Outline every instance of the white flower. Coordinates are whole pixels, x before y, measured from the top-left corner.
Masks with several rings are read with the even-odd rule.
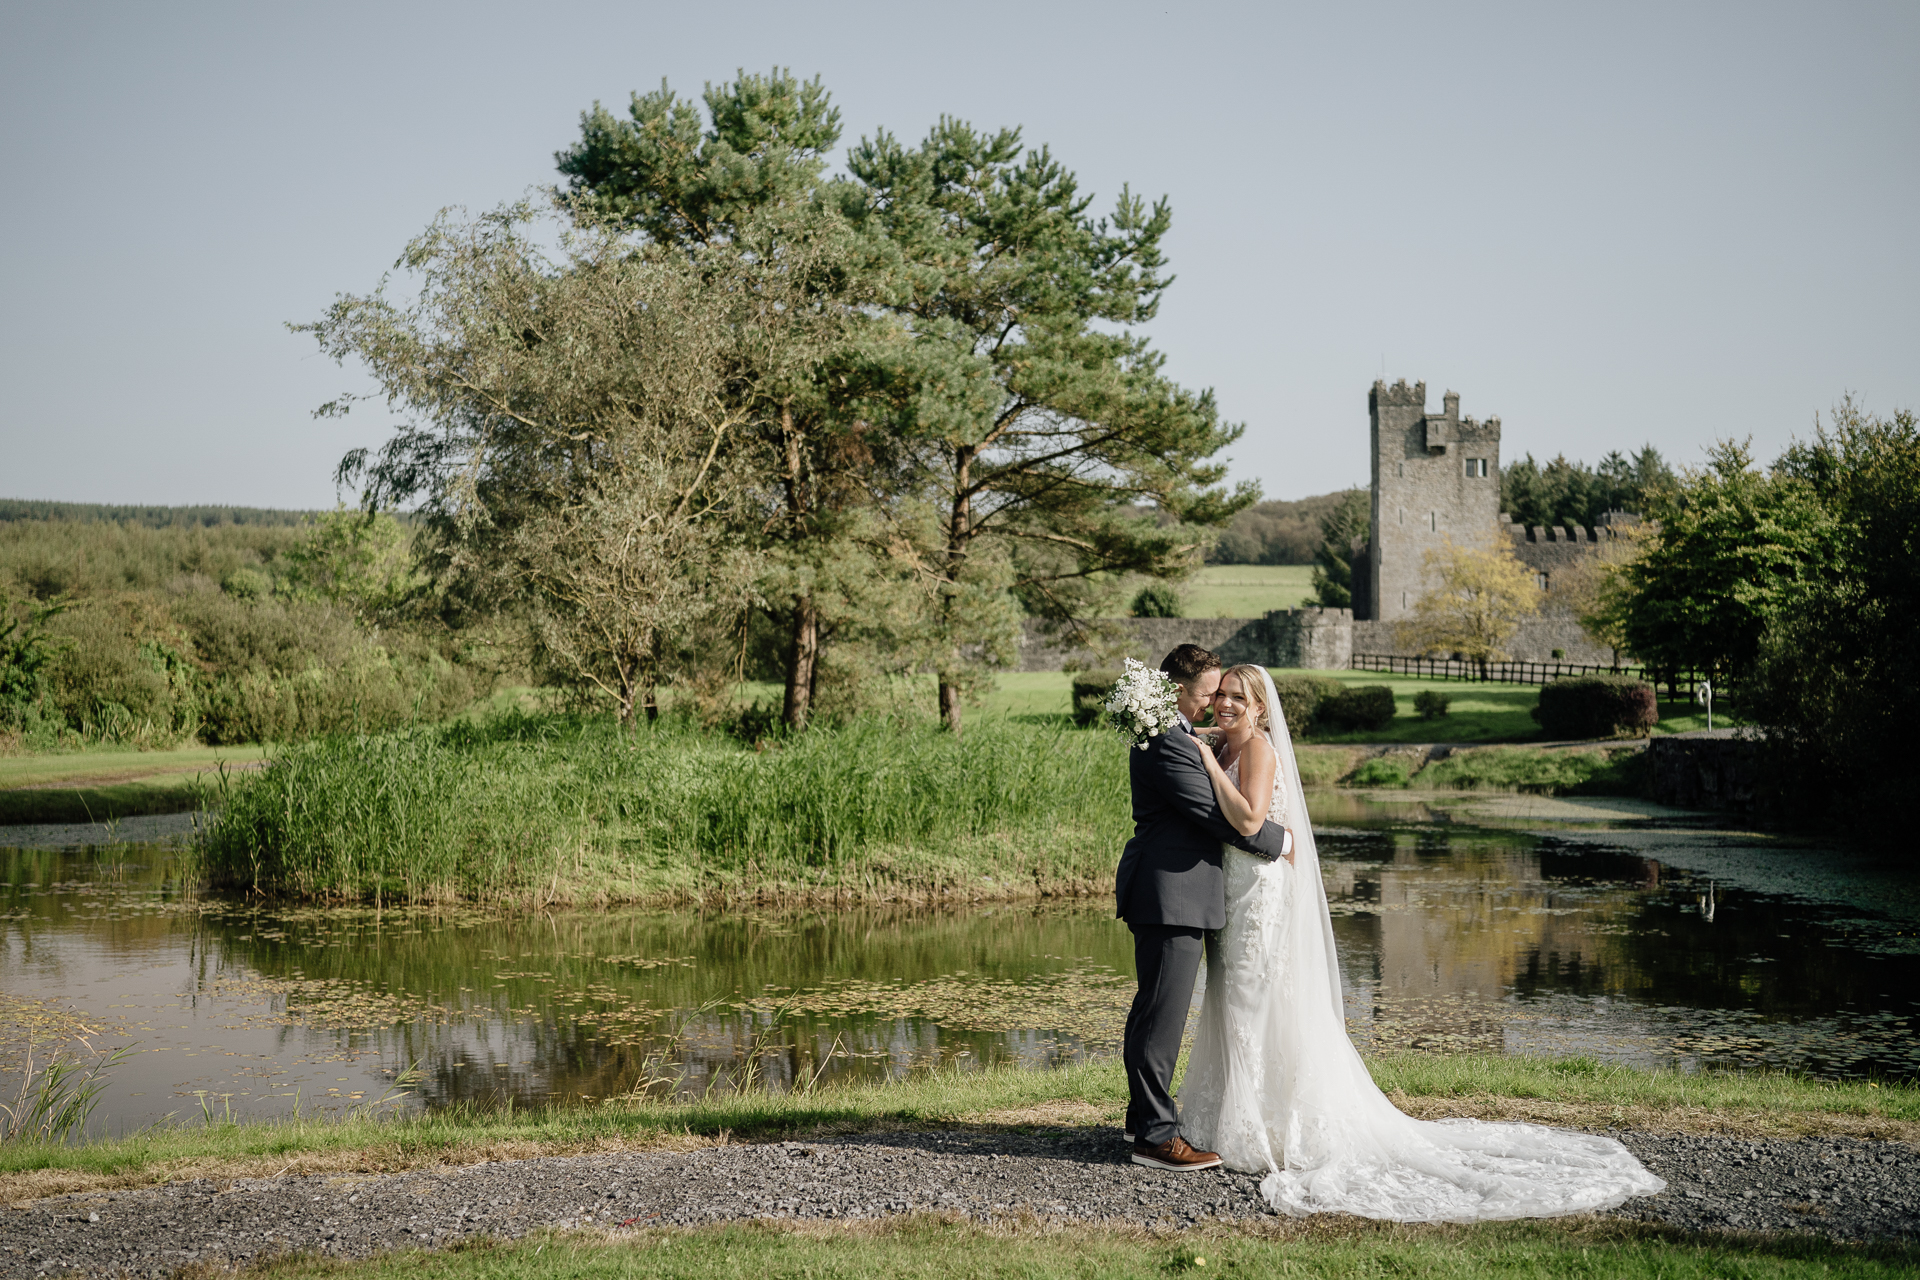
[[[1149,668],[1137,660],[1128,658],[1120,678],[1105,704],[1110,717],[1118,728],[1132,737],[1137,748],[1145,749],[1149,739],[1160,734],[1177,721],[1177,688],[1164,673]]]

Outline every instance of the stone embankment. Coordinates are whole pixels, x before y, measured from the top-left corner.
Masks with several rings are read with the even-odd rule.
[[[1266,1215],[1254,1178],[1224,1171],[1169,1175],[1132,1166],[1111,1129],[1058,1128],[1020,1133],[966,1131],[874,1134],[828,1140],[545,1158],[379,1176],[335,1176],[180,1183],[154,1189],[59,1196],[0,1211],[0,1276],[160,1274],[194,1263],[228,1265],[296,1249],[349,1258],[406,1246],[438,1247],[476,1236],[515,1238],[540,1229],[694,1226],[744,1219],[866,1219],[916,1212],[951,1212],[981,1219],[1029,1212],[1042,1218],[1182,1226]],[[1848,1239],[1912,1239],[1920,1225],[1920,1162],[1905,1144],[1834,1139],[1757,1141],[1625,1133],[1617,1135],[1671,1187],[1660,1196],[1631,1200],[1616,1216],[1697,1229],[1812,1232]]]
[[[1761,782],[1761,744],[1750,729],[1722,729],[1689,732],[1653,738],[1647,744],[1650,797],[1658,803],[1684,809],[1705,809],[1753,812],[1769,808]]]

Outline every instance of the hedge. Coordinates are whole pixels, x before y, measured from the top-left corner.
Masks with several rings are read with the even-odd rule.
[[[1591,675],[1556,679],[1541,687],[1538,703],[1531,713],[1548,737],[1572,739],[1610,737],[1622,733],[1647,734],[1658,721],[1657,701],[1651,684],[1624,675]]]
[[[1290,730],[1296,737],[1304,735],[1313,724],[1323,704],[1340,696],[1346,688],[1339,681],[1322,677],[1291,676],[1274,679],[1275,687],[1285,720]]]
[[[1322,703],[1318,713],[1319,719],[1331,728],[1347,731],[1363,730],[1372,731],[1385,727],[1395,715],[1396,708],[1393,690],[1384,684],[1346,688],[1339,695]]]

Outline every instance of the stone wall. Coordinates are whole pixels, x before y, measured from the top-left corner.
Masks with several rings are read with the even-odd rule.
[[[1529,528],[1513,522],[1505,512],[1500,514],[1497,528],[1508,540],[1517,558],[1536,573],[1548,593],[1542,607],[1543,613],[1552,614],[1566,611],[1553,595],[1555,582],[1569,570],[1589,560],[1608,541],[1618,535],[1616,531],[1639,518],[1623,513],[1609,512],[1607,521],[1589,530],[1577,525]]]
[[[1684,733],[1650,739],[1647,748],[1651,797],[1658,803],[1684,808],[1763,812],[1769,807],[1761,781],[1760,743],[1745,731],[1725,729]]]
[[[1155,667],[1167,653],[1181,643],[1196,643],[1234,661],[1258,661],[1256,654],[1266,652],[1261,619],[1151,619],[1121,619],[1119,624],[1130,632],[1125,653]],[[1086,649],[1050,639],[1037,621],[1026,621],[1020,652],[1020,671],[1054,671],[1069,668],[1084,669],[1093,661]]]
[[[1227,663],[1251,662],[1277,668],[1346,669],[1354,653],[1418,656],[1398,645],[1395,623],[1354,619],[1349,609],[1298,608],[1271,612],[1259,618],[1215,619],[1126,619],[1118,624],[1130,632],[1125,652],[1153,666],[1179,643],[1195,643],[1219,653]],[[1554,661],[1553,649],[1563,649],[1565,662],[1611,665],[1613,653],[1593,644],[1571,617],[1537,617],[1524,622],[1510,647],[1515,661]],[[1022,644],[1020,671],[1046,671],[1086,667],[1093,659],[1085,649],[1050,642],[1037,622],[1028,622]]]
[[[1611,650],[1594,644],[1573,617],[1548,615],[1524,620],[1508,647],[1514,661],[1544,662],[1559,660],[1573,663],[1611,665],[1614,656]],[[1416,652],[1399,645],[1396,623],[1366,620],[1354,622],[1350,653],[1402,656],[1419,656]],[[1563,657],[1555,659],[1553,649],[1562,649]]]

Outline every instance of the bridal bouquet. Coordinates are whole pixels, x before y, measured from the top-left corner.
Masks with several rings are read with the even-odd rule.
[[[1157,736],[1175,724],[1178,716],[1176,685],[1164,673],[1147,667],[1136,659],[1127,658],[1123,673],[1105,703],[1105,708],[1114,724],[1132,737],[1134,746],[1144,751],[1150,738]]]

